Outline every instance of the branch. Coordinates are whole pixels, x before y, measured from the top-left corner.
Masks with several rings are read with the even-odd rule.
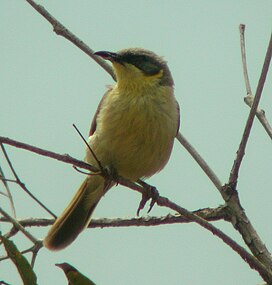
[[[78,38],[49,13],[43,6],[37,4],[32,0],[26,0],[29,4],[49,22],[51,23],[54,28],[54,31],[59,35],[64,37],[74,44],[88,55],[100,65],[112,78],[116,81],[115,75],[110,65],[104,60],[97,56],[93,55],[93,50],[86,45],[83,41]],[[217,188],[223,187],[220,181],[206,163],[196,151],[183,136],[179,132],[177,138],[180,142],[193,157],[208,176],[210,178]],[[200,157],[202,161],[198,160]]]
[[[252,268],[256,269],[268,283],[272,283],[270,271],[263,266],[260,262],[227,236],[203,219],[170,201],[167,198],[159,197],[157,203],[159,205],[168,207],[176,211],[199,224],[216,235],[237,252],[241,257],[245,259]],[[230,182],[234,182],[235,186],[236,186],[239,170],[253,121],[261,95],[257,96],[258,92],[261,93],[263,86],[259,83],[254,101],[246,126],[244,133],[237,155],[230,177]],[[238,195],[233,195],[234,191],[231,191],[231,196],[227,191],[233,183],[229,183],[228,187],[221,188],[221,183],[217,177],[213,175],[214,173],[208,170],[210,178],[219,190],[224,199],[229,205],[233,206],[232,211],[233,218],[237,218],[237,222],[238,226],[242,222],[250,224],[239,202]],[[38,5],[33,0],[26,0],[31,5],[52,24],[56,33],[63,36],[72,42],[97,61],[97,58],[93,56],[93,50],[86,51],[85,44],[77,38],[45,10],[42,6]],[[142,188],[135,184],[122,179],[118,181],[123,185],[130,187],[132,189],[142,193]],[[255,256],[264,254],[265,258],[269,262],[268,251],[264,246],[264,252],[254,252]],[[104,69],[110,74],[111,74],[114,79],[112,69]],[[261,77],[264,83],[267,72],[267,70],[264,78]],[[90,166],[86,167],[78,166],[89,170]],[[251,238],[255,238],[252,235],[253,232],[249,232]],[[247,219],[242,220],[238,219],[243,217]],[[248,242],[245,240],[246,244],[250,246]],[[234,221],[232,223],[238,227]],[[243,235],[244,240],[247,235]],[[234,210],[239,210],[239,212],[235,212]],[[254,240],[249,240],[253,243],[254,243]],[[245,228],[250,229],[250,226]],[[259,245],[262,245],[261,240]],[[269,264],[264,262],[265,265]],[[75,165],[74,163],[68,162]],[[269,62],[267,68],[268,70]]]
[[[245,39],[244,34],[245,30],[245,26],[244,24],[240,24],[239,28],[240,32],[240,41],[241,53],[243,69],[244,78],[246,87],[247,95],[252,95],[251,87],[250,85],[248,73],[247,66],[246,56],[245,47]]]
[[[190,154],[195,160],[199,165],[205,173],[210,179],[217,189],[220,191],[222,187],[222,184],[218,177],[216,175],[206,162],[196,150],[187,140],[183,135],[179,132],[176,137],[178,140],[183,146]]]
[[[25,229],[18,221],[13,218],[1,208],[0,209],[0,213],[8,220],[19,230],[32,242],[35,244],[39,242],[36,238],[27,231]]]
[[[247,121],[242,138],[239,148],[237,152],[237,155],[232,168],[229,179],[229,183],[234,183],[235,184],[237,183],[238,175],[242,160],[244,156],[246,147],[250,133],[253,123],[255,115],[261,96],[264,85],[268,71],[271,59],[272,51],[272,35],[271,35],[264,62],[261,74],[254,99]]]
[[[20,179],[15,170],[11,162],[3,144],[1,142],[1,145],[2,151],[14,176],[16,180],[14,181],[13,182],[18,184],[23,190],[25,192],[34,200],[46,211],[55,218],[57,218],[55,214],[49,209],[38,199],[29,191],[25,185]]]
[[[267,74],[271,58],[272,50],[272,35],[271,35],[264,62],[260,78],[258,84],[255,97],[247,121],[242,138],[230,175],[228,184],[225,185],[220,192],[230,209],[233,219],[232,223],[236,230],[237,229],[242,236],[245,242],[255,257],[263,263],[270,272],[272,269],[272,258],[270,253],[252,225],[240,203],[239,197],[236,188],[238,178],[238,174],[245,151],[246,146],[252,126],[255,115],[261,95]]]
[[[0,165],[0,179],[3,183],[6,190],[7,194],[3,193],[2,194],[6,196],[6,198],[7,196],[10,202],[12,212],[14,217],[16,217],[16,213],[14,203],[9,186],[7,182],[7,179],[6,179],[3,171]],[[2,143],[1,146],[2,148]]]
[[[49,22],[52,24],[54,32],[58,35],[62,36],[74,44],[85,53],[100,65],[105,71],[111,75],[114,80],[116,80],[115,75],[113,71],[111,66],[104,60],[99,57],[94,55],[94,51],[90,48],[81,40],[74,34],[71,32],[56,19],[42,6],[35,3],[34,1],[30,0],[26,0],[31,6]]]
[[[241,53],[242,59],[243,71],[246,89],[247,95],[248,96],[244,97],[244,102],[251,108],[252,108],[254,97],[251,90],[248,73],[246,57],[245,44],[245,39],[244,35],[245,29],[245,25],[241,24],[239,28],[240,30],[240,37]],[[257,108],[256,113],[256,115],[259,120],[270,137],[272,140],[272,128],[266,118],[264,110]]]
[[[263,109],[257,108],[256,113],[256,115],[258,119],[271,139],[272,139],[272,128],[267,119],[265,115],[265,111]],[[254,98],[254,96],[249,94],[245,97],[244,98],[244,102],[251,108],[253,104]]]
[[[114,218],[104,218],[92,219],[87,228],[100,228],[123,227],[131,227],[135,226],[139,227],[156,226],[164,225],[169,224],[180,224],[193,222],[182,215],[173,215],[169,214],[165,216],[153,216],[132,218],[128,219]],[[216,208],[206,208],[193,211],[193,213],[199,216],[208,221],[216,221],[221,220],[230,221],[230,218],[227,207],[224,205]],[[53,224],[55,220],[54,219],[40,218],[29,218],[17,220],[24,227],[45,227]],[[0,219],[1,222],[11,222],[4,217]],[[14,230],[12,234],[13,235],[17,233]]]
[[[215,235],[219,238],[236,252],[248,263],[250,267],[258,271],[265,281],[268,281],[272,283],[272,275],[258,260],[232,239],[220,230],[202,218],[193,213],[178,205],[166,198],[159,195],[157,199],[157,204],[163,207],[167,207],[175,211],[184,216],[188,219],[195,222]],[[32,146],[3,137],[0,137],[0,143],[4,143],[12,145],[30,151],[70,164],[89,170],[93,171],[97,171],[94,167],[88,164],[81,161],[75,159],[67,155],[61,155]],[[118,183],[122,185],[130,188],[138,192],[142,193],[144,188],[132,182],[121,177],[117,177]],[[105,177],[107,178],[113,179],[110,177]],[[103,176],[107,176],[104,173]]]

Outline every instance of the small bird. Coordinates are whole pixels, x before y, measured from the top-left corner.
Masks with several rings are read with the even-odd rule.
[[[110,169],[115,173],[134,182],[147,178],[163,169],[169,159],[175,138],[179,129],[179,106],[174,96],[173,81],[170,71],[165,60],[151,51],[140,48],[129,48],[117,52],[99,51],[94,54],[111,62],[116,78],[116,84],[107,91],[103,97],[94,116],[89,133],[88,144],[97,158],[96,160],[90,150],[86,151],[85,161],[99,168],[99,161],[103,168]],[[43,242],[45,247],[51,250],[60,250],[71,244],[85,227],[89,224],[91,215],[100,200],[105,193],[114,183],[108,184],[103,176],[90,174],[86,178],[65,210],[52,226]]]

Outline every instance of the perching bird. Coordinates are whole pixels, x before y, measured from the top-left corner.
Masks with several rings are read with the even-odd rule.
[[[92,150],[103,167],[110,169],[119,175],[134,182],[149,177],[163,169],[169,159],[172,149],[174,140],[179,128],[179,107],[173,93],[173,87],[174,83],[167,63],[153,52],[139,48],[130,48],[116,52],[99,51],[94,54],[112,63],[116,77],[117,83],[106,92],[99,105],[91,125],[88,142]],[[105,179],[99,175],[89,175],[85,180],[68,206],[59,218],[54,223],[44,241],[44,246],[51,250],[58,250],[64,248],[74,241],[81,231],[89,224],[91,215],[99,201],[111,185],[106,185]],[[94,166],[99,167],[98,162],[87,148],[85,161]]]

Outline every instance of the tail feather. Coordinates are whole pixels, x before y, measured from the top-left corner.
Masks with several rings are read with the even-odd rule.
[[[57,219],[49,231],[46,237],[43,242],[44,246],[51,250],[59,250],[64,248],[73,242],[80,233],[88,224],[90,220],[91,215],[99,201],[104,193],[104,179],[100,176],[93,176],[85,179],[72,200],[68,206],[64,211],[61,216]]]

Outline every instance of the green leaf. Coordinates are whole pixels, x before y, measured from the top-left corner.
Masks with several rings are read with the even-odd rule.
[[[15,244],[10,240],[1,235],[0,236],[0,237],[3,243],[8,256],[16,266],[24,285],[37,285],[37,279],[36,275],[33,270],[26,258],[23,256],[17,248]]]
[[[56,264],[56,266],[60,267],[64,272],[69,282],[68,285],[97,285],[89,279],[75,268],[69,264],[67,263],[62,263],[60,264]]]

